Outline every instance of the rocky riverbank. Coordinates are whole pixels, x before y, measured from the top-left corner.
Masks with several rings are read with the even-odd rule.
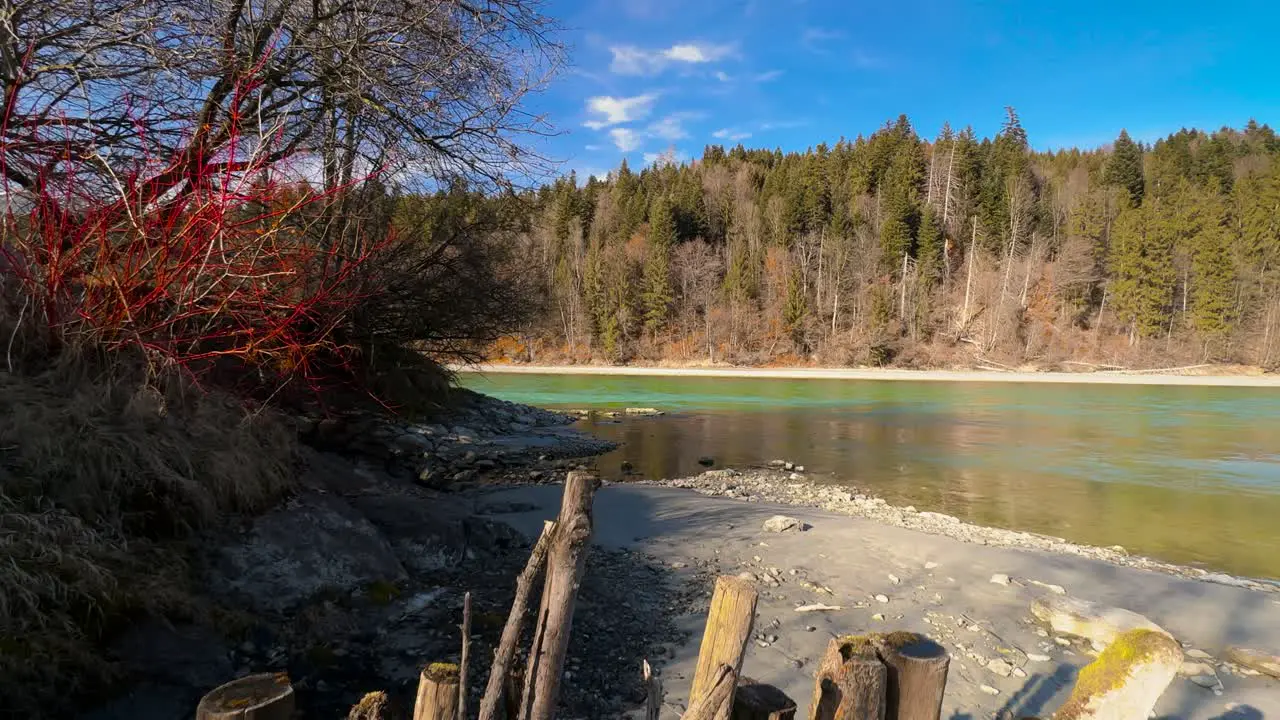
[[[451,408],[421,422],[365,414],[304,421],[301,434],[308,446],[294,491],[286,502],[268,513],[212,531],[199,540],[201,561],[191,571],[208,594],[192,599],[197,605],[166,619],[147,619],[113,638],[108,654],[120,672],[122,694],[84,716],[98,720],[186,720],[203,692],[250,672],[287,671],[297,689],[300,709],[309,717],[341,717],[366,691],[385,690],[402,705],[411,704],[420,668],[429,661],[457,661],[460,649],[459,622],[463,593],[474,593],[473,657],[491,658],[510,604],[516,576],[528,557],[529,541],[502,521],[502,514],[520,508],[491,505],[456,490],[482,483],[553,480],[580,463],[574,459],[606,452],[614,445],[568,427],[576,417],[506,402],[460,389]],[[673,608],[698,606],[698,585],[672,580],[670,569],[641,553],[621,549],[593,553],[580,597],[564,703],[574,717],[615,717],[643,696],[637,669],[642,658],[656,659],[688,637],[671,622]]]
[[[750,502],[765,502],[817,508],[884,524],[952,538],[981,545],[1032,550],[1089,558],[1120,566],[1166,573],[1182,577],[1271,593],[1280,592],[1280,585],[1160,561],[1130,554],[1121,546],[1105,548],[1078,544],[1056,537],[971,524],[949,515],[890,505],[882,499],[843,485],[823,484],[821,478],[805,475],[803,466],[782,460],[774,460],[768,467],[712,470],[692,477],[669,480],[644,480],[639,482],[694,490],[705,495],[738,499]]]

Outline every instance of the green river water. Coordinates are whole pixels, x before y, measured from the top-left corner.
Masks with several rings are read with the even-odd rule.
[[[581,422],[583,429],[624,444],[598,463],[603,473],[617,475],[624,459],[645,477],[676,477],[698,473],[699,456],[712,456],[719,466],[758,464],[780,457],[803,465],[814,479],[858,486],[892,503],[950,514],[975,523],[1050,534],[1093,545],[1122,545],[1133,553],[1255,577],[1280,578],[1280,390],[1260,388],[889,381],[510,374],[462,375],[464,385],[501,398],[544,407],[577,408],[656,407],[669,413],[665,417]]]

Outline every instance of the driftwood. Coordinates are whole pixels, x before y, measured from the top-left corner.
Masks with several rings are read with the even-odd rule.
[[[457,665],[446,663],[432,663],[421,672],[413,716],[413,720],[456,720],[458,714],[459,680],[459,669]]]
[[[521,706],[525,709],[524,720],[552,720],[559,700],[563,668],[572,625],[572,617],[579,585],[584,573],[586,556],[592,532],[591,509],[595,491],[599,485],[599,477],[588,472],[570,472],[566,478],[560,513],[548,553],[546,576],[539,615],[539,625],[535,632],[535,645],[530,654],[530,664]]]
[[[461,656],[459,666],[459,682],[457,708],[457,720],[468,720],[467,706],[468,684],[468,673],[470,646],[472,603],[472,597],[470,592],[466,592],[464,596],[463,619],[461,627],[462,641]]]
[[[295,707],[295,697],[288,675],[284,673],[264,673],[244,677],[224,684],[204,696],[199,703],[196,712],[196,720],[291,720]]]
[[[796,703],[781,690],[774,686],[757,682],[749,678],[743,677],[736,688],[732,708],[731,720],[794,720],[797,710]]]
[[[750,582],[734,577],[721,576],[716,581],[689,697],[690,707],[713,691],[722,677],[721,666],[728,666],[735,678],[740,672],[753,627],[758,594]],[[722,713],[712,716],[723,720],[728,719],[732,700],[732,691]]]
[[[696,697],[691,696],[689,705],[681,720],[714,720],[718,718],[728,718],[737,681],[737,674],[729,665],[721,664],[710,678],[711,685],[706,692]]]
[[[511,611],[506,621],[490,672],[485,693],[481,702],[479,720],[498,720],[499,707],[506,705],[517,709],[518,695],[513,691],[522,685],[513,681],[512,667],[529,600],[530,591],[545,559],[555,524],[548,521],[544,527],[541,535],[534,545],[525,568],[518,577]],[[516,718],[516,712],[507,711],[506,718]]]
[[[884,720],[886,713],[887,669],[877,655],[874,640],[866,637],[844,636],[831,639],[815,677],[815,686],[809,720]]]

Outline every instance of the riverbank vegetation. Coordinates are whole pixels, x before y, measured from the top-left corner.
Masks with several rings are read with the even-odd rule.
[[[502,243],[510,216],[455,203],[444,210],[416,202],[416,192],[502,194],[513,174],[536,172],[544,161],[523,144],[545,127],[519,105],[555,72],[562,58],[552,21],[525,0],[468,4],[163,2],[19,0],[10,4],[0,63],[0,168],[5,202],[0,220],[0,478],[0,679],[8,710],[29,717],[64,715],[75,702],[111,687],[116,671],[101,653],[101,643],[122,625],[154,612],[208,616],[192,604],[195,538],[234,514],[270,508],[291,485],[297,456],[290,414],[338,412],[356,407],[411,409],[441,401],[449,377],[436,361],[472,359],[476,347],[522,319],[528,304],[511,301],[521,286],[494,282],[508,260]]]
[[[538,267],[546,310],[534,324],[490,349],[494,359],[542,363],[647,362],[943,367],[984,362],[1008,365],[1157,367],[1229,361],[1274,369],[1280,358],[1280,141],[1269,127],[1251,122],[1241,129],[1183,130],[1145,146],[1123,132],[1109,147],[1033,151],[1016,112],[1010,107],[1001,132],[989,139],[945,125],[930,142],[903,116],[866,135],[801,152],[709,146],[695,162],[660,161],[636,173],[624,163],[606,179],[566,177],[536,193],[537,211],[524,234],[525,267]]]

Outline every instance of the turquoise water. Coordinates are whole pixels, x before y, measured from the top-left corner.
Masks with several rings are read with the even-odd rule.
[[[896,504],[910,504],[984,524],[1046,533],[1089,544],[1126,546],[1131,552],[1258,577],[1280,577],[1280,391],[1262,388],[660,377],[584,375],[466,374],[464,385],[502,398],[545,407],[588,408],[656,407],[670,413],[664,417],[582,422],[585,429],[625,444],[599,462],[602,471],[617,475],[624,460],[648,477],[672,477],[699,472],[698,457],[711,455],[719,465],[758,464],[778,457],[795,461],[823,480],[861,487]]]

